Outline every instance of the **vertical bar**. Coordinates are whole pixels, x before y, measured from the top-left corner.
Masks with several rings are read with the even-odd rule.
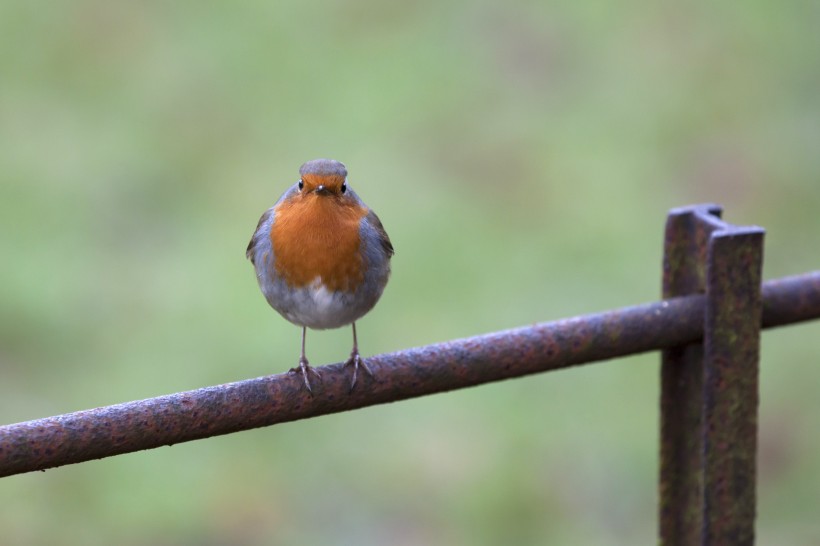
[[[660,542],[665,545],[685,545],[698,543],[699,531],[702,525],[701,501],[703,493],[702,472],[702,416],[703,346],[698,343],[664,350],[661,356],[661,430],[659,496],[659,524]],[[713,204],[671,210],[666,223],[663,274],[663,297],[667,298],[705,292],[705,266],[710,230],[698,219],[699,215],[719,216],[721,209]]]
[[[753,545],[756,495],[756,468],[759,343],[762,310],[761,277],[764,231],[759,228],[731,228],[713,233],[710,243],[707,265],[707,299],[705,312],[703,401],[704,407],[703,441],[704,457],[704,491],[702,544]]]
[[[761,228],[740,228],[726,224],[719,219],[721,208],[715,205],[700,205],[670,211],[665,234],[663,292],[664,298],[706,292],[707,302],[704,318],[704,342],[662,351],[661,382],[661,438],[659,531],[661,544],[751,544],[754,537],[756,425],[758,394],[757,372],[761,310],[760,279],[763,233]]]

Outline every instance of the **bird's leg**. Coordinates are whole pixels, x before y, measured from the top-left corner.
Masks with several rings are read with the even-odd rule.
[[[358,349],[357,336],[355,322],[352,323],[353,339],[353,346],[350,357],[346,362],[344,366],[353,365],[353,374],[351,382],[350,390],[354,389],[357,379],[358,368],[361,366],[364,371],[373,378],[373,374],[365,362],[361,357]]]
[[[306,327],[303,327],[302,336],[301,353],[299,361],[299,368],[295,367],[289,370],[289,373],[301,373],[303,377],[305,386],[310,394],[312,391],[309,380],[309,374],[312,373],[318,378],[322,377],[319,372],[309,365],[309,363],[306,357],[305,347],[306,333]]]

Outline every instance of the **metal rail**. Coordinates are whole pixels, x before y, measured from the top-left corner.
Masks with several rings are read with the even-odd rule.
[[[694,295],[432,345],[367,358],[376,379],[363,375],[354,390],[349,393],[349,377],[341,364],[325,365],[312,397],[305,390],[299,376],[285,373],[35,420],[0,427],[0,477],[44,469],[328,414],[603,360],[697,342],[702,338],[705,295]],[[763,283],[763,327],[772,327],[820,318],[820,271]]]

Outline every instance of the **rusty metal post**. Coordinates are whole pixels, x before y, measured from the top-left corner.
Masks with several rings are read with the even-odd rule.
[[[753,543],[756,497],[756,472],[759,348],[762,306],[761,297],[761,277],[764,230],[755,227],[733,228],[713,232],[710,242],[707,264],[707,296],[704,328],[704,495],[702,540],[704,544],[721,544],[744,545]]]
[[[664,350],[662,354],[661,391],[660,536],[662,544],[752,544],[754,537],[759,338],[761,321],[761,274],[763,230],[756,227],[735,227],[719,220],[721,209],[714,204],[671,210],[666,227],[663,287],[664,297],[706,293],[703,342]]]
[[[702,516],[700,509],[702,493],[701,456],[702,399],[703,345],[699,342],[663,350],[661,360],[661,452],[660,456],[659,515],[661,544],[670,545],[696,544]],[[665,233],[662,293],[664,298],[705,293],[705,260],[708,234],[696,217],[699,212],[718,215],[721,208],[706,206],[670,210]]]

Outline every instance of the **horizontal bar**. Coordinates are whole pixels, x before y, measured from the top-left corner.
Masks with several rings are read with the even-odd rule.
[[[705,296],[695,295],[514,329],[366,358],[375,378],[362,374],[355,389],[349,393],[349,372],[341,363],[321,367],[321,378],[313,383],[313,396],[305,390],[300,375],[285,373],[19,423],[0,427],[0,477],[65,465],[322,415],[355,409],[633,354],[691,343],[701,338]],[[763,283],[764,327],[820,318],[820,270],[795,277]]]
[[[820,271],[813,272],[766,281],[762,285],[762,328],[769,328],[801,322],[818,318],[817,312],[820,307]]]

